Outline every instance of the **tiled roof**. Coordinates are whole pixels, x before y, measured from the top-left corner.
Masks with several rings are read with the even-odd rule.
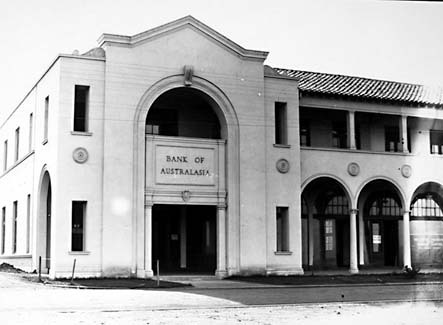
[[[274,68],[277,73],[282,76],[295,78],[299,80],[299,88],[302,93],[314,93],[334,96],[358,98],[368,100],[377,100],[424,106],[443,106],[443,89],[438,87],[432,87],[414,84],[372,79],[350,76],[294,70]]]

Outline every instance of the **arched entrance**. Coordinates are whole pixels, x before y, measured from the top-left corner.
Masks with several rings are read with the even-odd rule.
[[[302,196],[302,211],[303,237],[308,242],[303,246],[305,250],[303,253],[304,258],[303,262],[305,269],[313,268],[329,269],[333,268],[350,267],[350,213],[351,207],[348,193],[342,184],[336,180],[328,177],[320,177],[310,182],[303,191]]]
[[[401,266],[403,263],[403,257],[401,253],[403,249],[403,202],[401,195],[395,185],[386,180],[374,180],[365,185],[360,194],[358,203],[359,209],[359,215],[360,255],[361,253],[360,264],[372,267],[382,267],[386,266],[390,267]]]
[[[414,266],[425,267],[441,267],[443,263],[443,186],[435,182],[427,182],[418,187],[415,191],[412,197],[410,209],[411,239],[411,252],[412,262]]]
[[[37,235],[37,258],[41,256],[42,264],[42,271],[49,273],[51,266],[51,240],[52,196],[51,178],[48,171],[44,169],[40,182],[38,206]]]
[[[145,94],[140,102],[136,118],[135,144],[140,149],[135,152],[134,160],[140,162],[134,174],[134,186],[137,193],[135,204],[140,208],[139,202],[144,202],[144,214],[137,208],[136,220],[137,244],[137,263],[136,267],[138,276],[152,276],[156,260],[161,258],[160,270],[176,272],[178,264],[180,271],[190,272],[194,270],[215,273],[220,277],[237,271],[239,262],[238,234],[239,230],[238,171],[238,121],[232,106],[228,99],[217,87],[203,79],[194,76],[192,86],[183,87],[183,77],[174,76],[165,79],[151,87]],[[168,267],[168,261],[172,256],[176,256],[173,265]],[[165,241],[169,242],[169,252],[160,251],[167,246]],[[201,233],[191,232],[199,228]],[[200,261],[200,265],[195,265],[194,261]],[[164,234],[160,239],[160,233]]]

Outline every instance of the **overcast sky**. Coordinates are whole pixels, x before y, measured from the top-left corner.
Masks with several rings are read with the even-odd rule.
[[[0,121],[15,108],[59,53],[72,53],[76,48],[82,53],[97,45],[96,40],[103,33],[132,35],[190,14],[245,48],[270,52],[266,64],[276,67],[345,74],[416,83],[443,85],[443,2],[390,1],[376,0],[308,0],[100,0],[16,0],[12,1],[2,0],[0,7],[0,85],[2,100],[0,107]]]

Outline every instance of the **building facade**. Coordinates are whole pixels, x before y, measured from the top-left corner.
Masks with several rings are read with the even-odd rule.
[[[220,276],[258,274],[302,274],[304,270],[344,268],[355,274],[362,268],[417,266],[438,269],[443,267],[443,172],[443,134],[442,93],[418,85],[274,68],[263,65],[268,53],[244,48],[189,16],[133,36],[102,34],[98,47],[84,54],[59,55],[1,127],[0,207],[1,211],[0,260],[28,270],[41,268],[53,278],[70,276],[74,258],[76,262],[76,275],[84,277],[109,276],[151,277],[159,264],[160,273],[207,272]]]

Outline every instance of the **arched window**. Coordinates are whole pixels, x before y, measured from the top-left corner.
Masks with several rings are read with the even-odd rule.
[[[400,206],[396,200],[392,197],[386,196],[377,196],[372,202],[372,203],[369,208],[369,215],[372,216],[401,216],[401,210]]]
[[[324,213],[326,215],[349,215],[349,209],[348,202],[346,196],[342,195],[344,196],[334,196],[330,198],[325,208]]]
[[[443,213],[441,208],[434,198],[432,194],[425,194],[427,195],[417,197],[411,206],[411,217],[443,217]]]

